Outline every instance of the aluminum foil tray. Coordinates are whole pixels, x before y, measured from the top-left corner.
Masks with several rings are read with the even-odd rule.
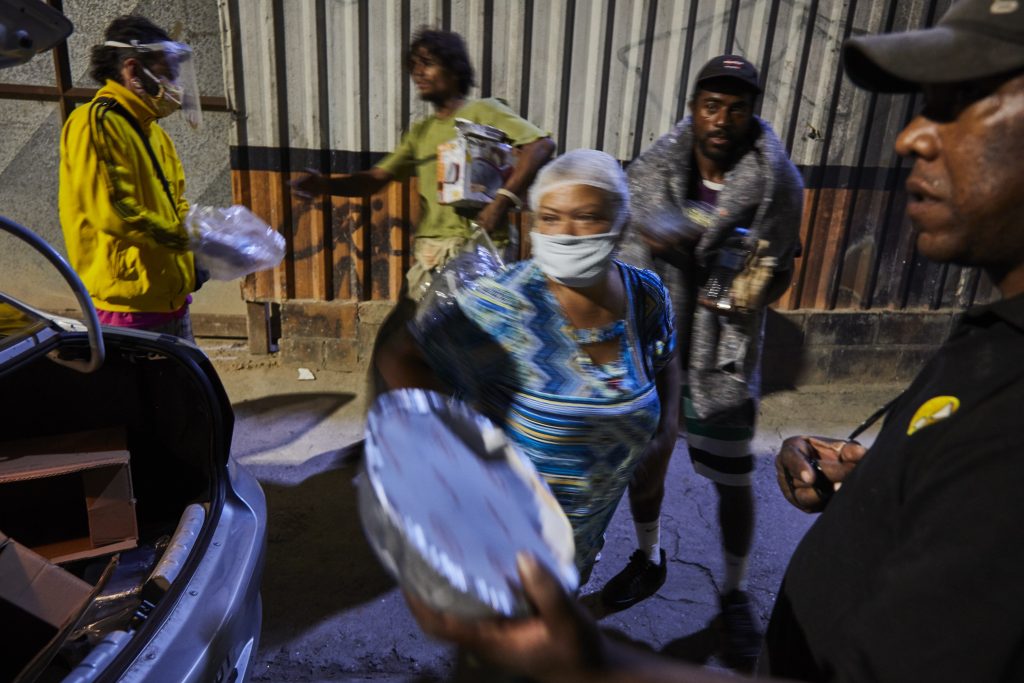
[[[364,470],[358,480],[359,508],[364,531],[381,562],[402,587],[433,607],[467,618],[528,615],[529,611],[516,569],[516,553],[526,551],[551,568],[569,593],[578,589],[571,525],[528,458],[516,449],[496,425],[463,403],[437,393],[418,389],[402,389],[381,394],[369,413],[366,430]]]

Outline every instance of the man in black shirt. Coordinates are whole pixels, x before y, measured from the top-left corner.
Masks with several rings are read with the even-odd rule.
[[[1020,494],[1024,475],[1024,362],[1024,60],[1024,8],[1017,2],[969,1],[956,4],[932,31],[853,39],[844,47],[845,68],[856,85],[882,92],[922,91],[926,107],[897,137],[896,152],[915,161],[907,184],[908,214],[916,230],[918,251],[934,261],[982,268],[1002,292],[1003,301],[967,312],[949,339],[890,410],[884,427],[870,451],[842,442],[797,437],[786,441],[776,463],[781,487],[789,500],[808,512],[828,508],[802,540],[789,565],[766,638],[772,673],[809,680],[902,680],[953,681],[1024,680],[1024,497]]]
[[[882,92],[921,91],[925,108],[900,134],[895,149],[915,162],[907,184],[908,208],[920,252],[934,261],[981,268],[1002,292],[1002,301],[967,312],[949,339],[889,411],[882,431],[869,451],[852,442],[810,437],[788,438],[775,462],[785,497],[805,511],[823,511],[793,555],[768,628],[763,662],[773,675],[813,681],[1024,681],[1024,416],[1024,120],[1024,3],[1017,0],[960,0],[932,30],[850,39],[844,47],[844,66],[855,84]],[[520,572],[540,616],[516,622],[461,623],[409,601],[424,627],[546,681],[716,681],[719,675],[631,652],[606,642],[544,570],[526,558]]]

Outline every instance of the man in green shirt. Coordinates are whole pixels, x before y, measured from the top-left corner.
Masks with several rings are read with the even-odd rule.
[[[296,194],[307,196],[324,193],[347,196],[363,196],[377,192],[393,180],[402,180],[415,175],[418,180],[421,203],[421,218],[415,232],[414,263],[407,275],[407,293],[417,299],[434,270],[460,252],[473,233],[469,216],[451,206],[439,204],[437,194],[437,146],[456,138],[455,119],[459,118],[501,129],[518,149],[514,168],[495,198],[472,219],[488,233],[507,225],[509,208],[520,205],[519,196],[525,192],[537,171],[551,156],[555,146],[549,134],[520,117],[499,99],[467,100],[467,94],[475,79],[464,40],[457,33],[422,29],[414,37],[409,50],[408,63],[412,78],[421,98],[433,105],[433,115],[414,123],[395,150],[372,168],[349,175],[332,176],[313,173],[298,179],[293,185]]]

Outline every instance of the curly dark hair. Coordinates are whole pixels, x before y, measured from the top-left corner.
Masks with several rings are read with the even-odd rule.
[[[104,40],[129,43],[133,40],[143,43],[148,43],[172,40],[167,32],[146,18],[138,15],[122,15],[112,21],[105,31]],[[96,45],[91,51],[90,76],[101,85],[108,80],[120,81],[121,66],[124,60],[132,56],[147,64],[157,58],[148,58],[134,50],[101,45]]]
[[[475,76],[466,45],[461,35],[457,33],[421,27],[413,36],[406,58],[406,62],[410,69],[412,57],[418,49],[422,48],[439,60],[444,67],[456,77],[460,95],[467,95],[470,88],[475,85]]]

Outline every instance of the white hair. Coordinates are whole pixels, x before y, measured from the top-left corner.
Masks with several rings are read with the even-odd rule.
[[[612,195],[615,213],[611,221],[610,232],[619,232],[629,217],[630,206],[628,186],[626,176],[619,162],[607,153],[591,149],[576,149],[561,155],[543,167],[539,172],[529,190],[528,199],[531,210],[537,211],[542,197],[554,189],[572,185],[584,185],[600,189]]]

